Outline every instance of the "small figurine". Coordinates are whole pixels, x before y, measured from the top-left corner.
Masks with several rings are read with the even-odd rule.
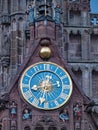
[[[60,112],[59,118],[64,122],[69,120],[69,116],[68,109],[66,107],[64,110]]]
[[[57,4],[55,8],[55,20],[56,24],[60,24],[61,20],[61,17],[62,11],[59,4]]]
[[[29,13],[29,22],[32,23],[34,22],[34,7],[33,2],[31,5],[30,3],[26,12],[28,15]]]
[[[74,117],[75,116],[77,120],[80,120],[81,115],[81,111],[79,106],[79,102],[78,104],[77,102],[73,109],[74,113]]]
[[[27,119],[31,119],[32,115],[31,111],[27,108],[25,109],[24,109],[22,118],[25,120]]]
[[[17,113],[16,106],[16,104],[13,100],[12,103],[10,107],[10,111],[12,119],[13,118],[15,118]]]

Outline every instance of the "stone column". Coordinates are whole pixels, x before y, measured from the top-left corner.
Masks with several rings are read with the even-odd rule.
[[[84,33],[83,31],[82,37],[81,41],[82,40],[81,42],[83,43],[81,43],[82,47],[82,60],[85,60],[89,59],[90,49],[90,35],[87,29]]]
[[[81,66],[82,74],[82,88],[84,92],[86,95],[87,96],[91,96],[92,94],[92,71],[89,66]]]
[[[83,11],[81,13],[81,18],[82,22],[81,20],[83,26],[87,26],[88,22],[88,18],[87,20],[88,15],[87,12]]]
[[[6,14],[8,13],[8,0],[3,0],[3,13]]]
[[[89,88],[89,96],[92,97],[92,90],[93,92],[92,87],[92,72],[93,68],[92,65],[89,69],[89,85],[90,83]]]
[[[83,90],[87,97],[89,94],[89,71],[87,67],[83,67],[82,70],[83,68],[82,73],[82,86]]]
[[[2,31],[2,26],[0,24],[0,55],[2,55],[2,34],[3,36]]]
[[[18,109],[17,114],[17,129],[20,130],[22,129],[22,115],[21,102],[20,98],[19,97],[19,102],[20,106],[16,105],[18,106],[17,111]]]
[[[18,37],[19,39],[18,34],[18,29],[17,31],[18,26],[17,21],[13,21],[12,26],[11,39],[11,49],[10,62],[11,76],[15,74],[17,70],[18,62],[18,51],[17,53],[18,45]]]
[[[18,11],[19,7],[18,9],[18,0],[11,0],[11,13],[16,12],[14,11]]]

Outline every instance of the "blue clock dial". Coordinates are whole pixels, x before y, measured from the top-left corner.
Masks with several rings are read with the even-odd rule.
[[[39,62],[41,63],[37,63],[27,68],[22,75],[20,85],[20,89],[23,96],[25,100],[33,106],[40,109],[49,110],[56,109],[60,107],[66,103],[70,97],[72,92],[72,82],[70,77],[68,73],[61,67],[54,63],[50,62]]]

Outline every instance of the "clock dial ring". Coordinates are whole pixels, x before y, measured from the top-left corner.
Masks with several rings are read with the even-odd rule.
[[[56,109],[64,105],[69,99],[71,95],[72,91],[72,82],[70,77],[68,73],[60,66],[54,63],[50,62],[40,62],[33,65],[32,65],[25,70],[21,77],[20,84],[20,90],[22,95],[25,100],[33,106],[40,109],[47,110],[51,110]]]

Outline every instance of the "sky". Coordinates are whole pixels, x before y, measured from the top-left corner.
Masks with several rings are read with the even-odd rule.
[[[98,0],[91,0],[90,4],[91,8],[91,12],[94,13],[98,13]]]

